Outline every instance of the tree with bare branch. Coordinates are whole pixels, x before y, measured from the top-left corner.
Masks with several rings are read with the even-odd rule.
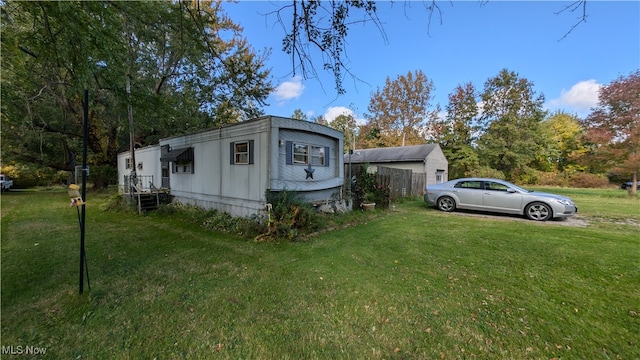
[[[356,80],[361,81],[355,72],[350,69],[347,62],[347,51],[349,30],[353,25],[373,24],[386,43],[387,39],[383,24],[378,15],[377,1],[369,0],[323,1],[307,0],[293,0],[285,5],[279,6],[277,10],[266,14],[275,16],[285,35],[282,42],[282,50],[291,57],[292,75],[301,75],[304,79],[318,78],[317,66],[321,66],[322,70],[331,72],[334,78],[336,92],[340,95],[346,93],[342,83],[346,74]],[[577,20],[559,40],[563,40],[581,24],[587,21],[587,0],[576,0],[559,8],[556,14],[569,13],[578,14]],[[422,4],[426,12],[426,30],[428,34],[433,21],[438,19],[442,22],[442,12],[438,0],[422,0]],[[401,3],[404,11],[409,11],[410,1],[395,1]],[[485,5],[490,0],[479,0],[479,6]]]

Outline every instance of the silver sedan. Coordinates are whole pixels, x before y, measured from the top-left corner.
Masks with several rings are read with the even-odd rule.
[[[429,204],[435,206],[442,211],[448,212],[458,209],[465,209],[523,215],[532,220],[543,221],[555,218],[562,218],[572,216],[578,212],[575,204],[570,198],[558,195],[526,190],[509,182],[497,179],[481,178],[462,178],[435,185],[426,186],[426,192],[423,199]]]

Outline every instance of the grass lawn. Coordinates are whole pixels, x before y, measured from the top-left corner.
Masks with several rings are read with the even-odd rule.
[[[395,211],[353,214],[360,224],[322,234],[300,243],[261,243],[212,232],[173,216],[154,214],[139,216],[102,210],[110,195],[88,193],[86,240],[91,290],[78,295],[79,226],[76,208],[70,208],[66,191],[12,192],[1,195],[1,262],[2,358],[101,359],[211,359],[321,359],[338,358],[361,359],[639,359],[640,349],[640,203],[621,190],[546,189],[574,197],[588,226],[569,226],[562,222],[535,223],[506,216],[469,216],[463,213],[446,214],[426,207],[422,201],[408,201],[398,205]]]

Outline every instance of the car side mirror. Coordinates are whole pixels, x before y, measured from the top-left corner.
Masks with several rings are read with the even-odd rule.
[[[516,193],[516,190],[511,188],[508,188],[507,191],[509,193]]]

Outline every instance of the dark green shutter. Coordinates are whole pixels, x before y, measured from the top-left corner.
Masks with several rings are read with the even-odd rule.
[[[254,164],[254,140],[249,140],[248,146],[249,158],[249,164]]]
[[[293,164],[293,154],[292,143],[291,141],[287,141],[286,144],[286,164],[291,165]]]
[[[325,166],[329,166],[330,156],[330,149],[329,147],[325,147],[324,151],[325,159]]]

